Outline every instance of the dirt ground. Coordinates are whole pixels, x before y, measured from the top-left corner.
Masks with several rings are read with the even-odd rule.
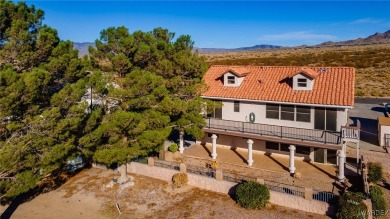
[[[220,194],[188,186],[178,189],[173,189],[171,185],[167,182],[147,177],[137,175],[133,175],[135,185],[121,190],[117,184],[108,189],[106,186],[116,175],[111,171],[92,168],[83,171],[73,177],[58,189],[41,195],[30,201],[19,205],[10,218],[94,218],[98,219],[103,218],[276,218],[326,218],[328,217],[277,206],[272,206],[267,209],[257,210],[248,210],[240,207],[227,195]],[[121,215],[116,207],[117,202],[122,213]]]

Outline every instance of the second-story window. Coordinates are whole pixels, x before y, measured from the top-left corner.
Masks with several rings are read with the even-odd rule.
[[[283,120],[287,120],[294,121],[294,105],[281,105],[281,119]]]
[[[279,119],[279,104],[268,104],[267,102],[266,107],[266,118],[277,119]]]
[[[298,84],[297,82],[298,87],[307,87],[307,79],[303,78],[298,78]]]
[[[227,76],[227,84],[235,84],[235,76]]]
[[[234,101],[234,112],[240,112],[240,102],[238,101]]]
[[[311,120],[311,116],[310,111],[311,113],[310,107],[306,106],[296,106],[296,121],[305,122],[310,122]]]

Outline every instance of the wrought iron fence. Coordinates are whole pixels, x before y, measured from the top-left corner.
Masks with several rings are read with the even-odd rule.
[[[154,166],[159,167],[161,167],[169,169],[180,170],[180,168],[179,164],[172,162],[160,160],[155,160]]]
[[[243,175],[230,172],[224,171],[222,175],[223,175],[223,180],[238,183],[240,183],[244,181],[256,181],[256,178],[251,177]]]
[[[197,166],[191,165],[187,165],[186,168],[187,173],[190,173],[205,176],[213,178],[215,177],[215,170],[209,168]]]
[[[305,188],[303,187],[289,185],[281,183],[274,182],[266,180],[264,180],[264,184],[268,187],[269,190],[281,193],[298,196],[304,198],[305,196]]]
[[[323,191],[315,190],[314,188],[312,198],[315,200],[329,203],[330,204],[336,204],[339,196],[333,193],[327,191]]]

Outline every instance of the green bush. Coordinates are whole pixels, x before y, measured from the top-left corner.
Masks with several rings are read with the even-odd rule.
[[[375,163],[369,162],[368,165],[368,180],[375,183],[379,182],[382,178],[383,173],[381,164],[379,163]]]
[[[188,175],[185,173],[176,173],[175,175],[174,173],[172,180],[174,185],[178,188],[179,188],[187,184],[188,182]]]
[[[370,196],[371,196],[373,212],[386,212],[387,210],[387,205],[386,201],[384,197],[384,194],[381,188],[377,186],[373,186],[371,187],[370,188]]]
[[[170,145],[168,149],[170,151],[173,153],[174,153],[178,151],[178,145],[174,143]]]
[[[336,218],[341,219],[364,219],[368,218],[367,206],[363,203],[363,200],[364,196],[362,193],[358,193],[346,192],[340,197],[338,205],[338,210],[336,214]]]
[[[247,181],[237,186],[236,192],[236,200],[238,204],[242,207],[247,208],[255,208],[264,207],[268,202],[270,198],[270,193],[268,189],[265,185],[262,185],[257,182]]]

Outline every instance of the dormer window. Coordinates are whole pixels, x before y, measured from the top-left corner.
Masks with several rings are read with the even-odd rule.
[[[235,76],[228,76],[227,79],[227,83],[230,84],[234,85],[235,83]]]
[[[307,87],[307,79],[305,78],[298,78],[298,84],[297,82],[298,87]]]

